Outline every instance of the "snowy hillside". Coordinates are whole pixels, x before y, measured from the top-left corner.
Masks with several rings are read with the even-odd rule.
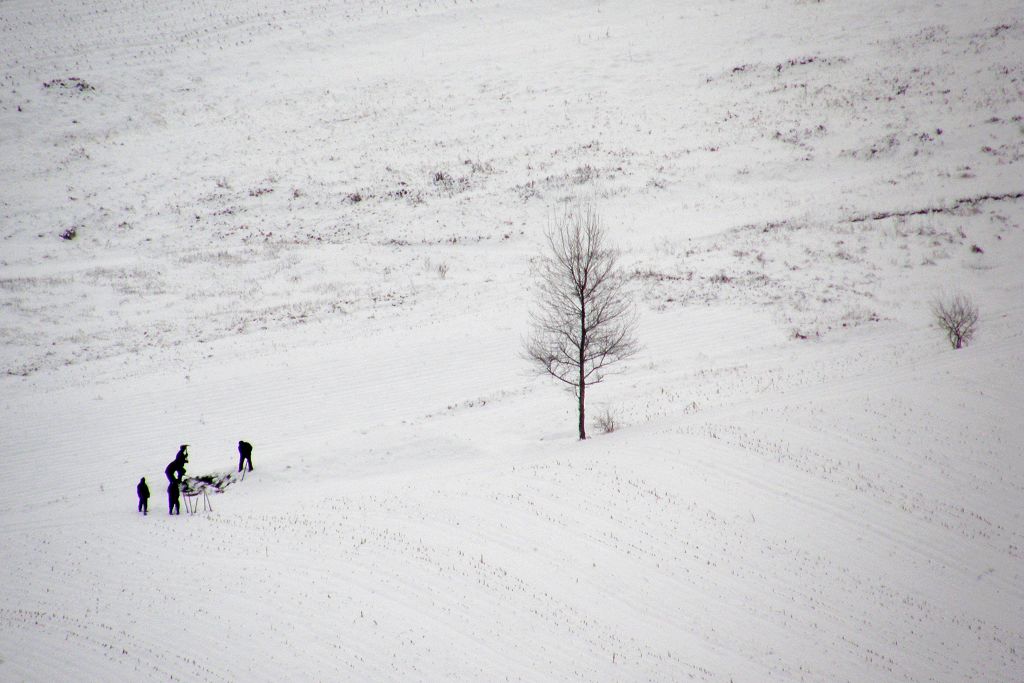
[[[1018,0],[961,3],[777,0],[718,3],[500,0],[190,0],[0,0],[0,564],[0,680],[686,681],[1024,681],[1024,10]],[[621,427],[577,441],[573,398],[522,360],[541,234],[553,211],[575,197],[594,199],[627,268],[643,351],[588,393],[590,415],[609,410]],[[163,470],[181,443],[190,443],[190,476],[234,472],[238,439],[252,442],[255,471],[209,498],[213,509],[168,517]],[[978,336],[954,352],[930,317],[934,297],[964,291],[982,311]],[[153,493],[148,517],[136,513],[135,483],[145,475]]]

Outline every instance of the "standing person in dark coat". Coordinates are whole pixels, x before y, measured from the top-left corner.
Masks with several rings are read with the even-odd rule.
[[[168,486],[167,490],[169,505],[169,514],[180,514],[180,491],[178,481],[172,481]]]
[[[137,492],[139,500],[138,509],[141,513],[142,511],[144,515],[148,515],[148,500],[150,496],[150,492],[144,477],[142,477],[137,486]]]
[[[185,470],[185,465],[188,461],[187,444],[182,444],[174,459],[165,469],[165,474],[170,482],[180,481],[183,477]]]
[[[238,472],[242,472],[244,464],[248,463],[248,469],[251,473],[253,469],[251,458],[253,448],[251,444],[241,439],[238,443],[239,459]]]

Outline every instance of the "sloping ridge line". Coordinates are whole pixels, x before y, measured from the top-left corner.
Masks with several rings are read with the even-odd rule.
[[[913,210],[882,212],[867,214],[856,214],[846,220],[853,223],[886,219],[896,217],[904,217],[918,215],[927,215],[952,211],[962,207],[989,201],[1006,201],[1024,198],[1024,191],[1015,193],[995,194],[989,194],[959,199],[950,206],[936,207],[930,207]]]

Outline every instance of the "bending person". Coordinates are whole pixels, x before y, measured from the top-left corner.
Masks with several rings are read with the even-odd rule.
[[[187,444],[182,444],[173,461],[166,466],[165,473],[169,482],[175,482],[179,481],[183,478],[185,470],[185,465],[188,461]]]
[[[241,439],[238,443],[239,459],[238,468],[238,472],[242,472],[244,463],[248,465],[248,469],[251,473],[253,469],[251,458],[253,448],[251,444]]]

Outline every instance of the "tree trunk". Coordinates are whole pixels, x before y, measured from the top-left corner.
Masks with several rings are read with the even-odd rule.
[[[586,388],[585,357],[588,346],[587,342],[586,325],[586,298],[582,292],[579,293],[580,315],[580,328],[579,361],[578,398],[579,396],[578,414],[579,422],[578,427],[580,440],[586,440],[585,421],[585,392]]]
[[[578,410],[579,424],[579,440],[586,440],[585,423],[585,382],[582,369],[580,373],[579,398]]]

